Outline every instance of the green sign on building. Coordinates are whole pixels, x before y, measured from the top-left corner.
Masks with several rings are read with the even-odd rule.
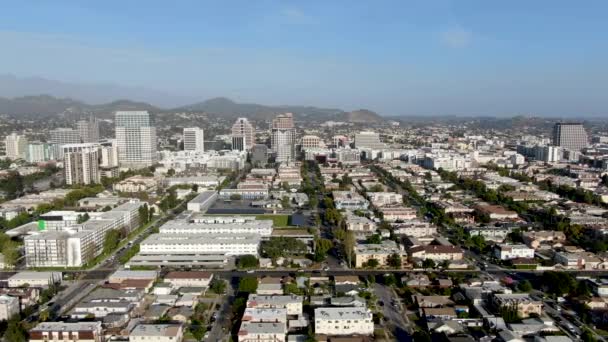
[[[46,222],[43,220],[39,220],[38,223],[38,228],[41,232],[42,231],[46,229]]]

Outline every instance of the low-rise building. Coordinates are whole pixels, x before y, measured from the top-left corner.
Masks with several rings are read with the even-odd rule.
[[[374,330],[374,325],[371,311],[365,308],[357,307],[348,308],[348,307],[325,307],[321,308],[316,308],[314,312],[315,322],[315,334],[336,335],[340,336],[349,335],[372,335]]]
[[[499,205],[475,205],[475,210],[479,213],[483,215],[487,215],[490,220],[519,220],[519,216],[518,216],[517,212],[505,209],[505,208]]]
[[[379,244],[358,244],[354,247],[355,261],[355,266],[359,268],[361,267],[365,267],[370,260],[376,260],[379,266],[384,266],[388,265],[388,260],[389,256],[396,254],[400,256],[403,263],[407,258],[405,252],[402,246],[391,240],[384,240]]]
[[[451,245],[428,245],[424,246],[414,246],[409,249],[409,253],[412,258],[416,258],[421,260],[430,259],[436,261],[454,261],[463,259],[463,252],[459,247]]]
[[[389,205],[399,204],[403,204],[403,195],[393,192],[367,192],[367,196],[369,197],[371,203],[376,207],[381,207]]]
[[[24,271],[13,275],[7,281],[9,287],[21,287],[26,285],[32,287],[45,288],[53,284],[60,283],[62,279],[62,272],[42,272],[28,271]]]
[[[360,195],[355,192],[347,191],[332,191],[335,207],[340,210],[342,209],[353,210],[363,210],[368,208],[369,203],[364,197]]]
[[[202,212],[207,210],[216,201],[218,197],[218,193],[215,191],[208,190],[210,191],[204,191],[195,197],[195,198],[188,202],[187,206],[187,210],[195,212]]]
[[[565,242],[566,238],[564,232],[558,231],[529,231],[522,234],[524,243],[531,248],[536,249],[540,248],[542,244],[546,244],[553,245]]]
[[[298,315],[302,314],[302,307],[303,297],[294,295],[264,295],[252,294],[248,297],[246,308],[282,308],[286,309],[288,315]]]
[[[257,342],[261,341],[270,342],[285,342],[287,329],[285,323],[265,322],[251,322],[243,321],[238,332],[238,342]]]
[[[502,294],[498,293],[492,295],[492,300],[494,304],[497,308],[506,308],[515,307],[517,311],[518,316],[523,318],[528,317],[532,314],[540,316],[542,313],[543,302],[539,300],[535,300],[531,298],[529,294],[525,293],[509,294]]]
[[[0,295],[0,321],[5,321],[11,319],[15,315],[19,314],[20,310],[19,298],[5,295]]]
[[[29,342],[63,342],[67,341],[74,342],[101,342],[105,341],[102,331],[102,322],[81,322],[75,323],[53,322],[42,322],[29,331]]]
[[[405,222],[392,224],[394,234],[399,235],[405,235],[418,238],[421,237],[433,236],[437,234],[437,226],[429,222],[418,220],[413,220]]]
[[[509,260],[519,258],[525,258],[527,259],[534,258],[535,251],[534,249],[522,244],[512,245],[505,244],[501,244],[494,247],[494,253],[497,258],[501,260]]]
[[[181,342],[183,339],[184,330],[182,324],[137,324],[129,334],[129,342]]]
[[[165,282],[171,284],[174,288],[189,287],[209,287],[211,281],[213,277],[213,274],[209,272],[197,271],[188,271],[184,272],[180,271],[174,271],[169,273],[164,277]]]
[[[138,175],[135,175],[117,183],[112,187],[115,191],[127,193],[146,192],[151,192],[157,190],[158,182],[156,178],[152,177],[146,177]]]

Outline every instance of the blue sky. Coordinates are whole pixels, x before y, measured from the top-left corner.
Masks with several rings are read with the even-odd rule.
[[[4,1],[0,15],[0,72],[24,77],[37,76],[69,82],[106,83],[155,89],[197,100],[225,96],[241,101],[269,104],[299,104],[338,107],[345,109],[370,108],[384,115],[602,115],[606,114],[608,38],[607,1],[485,1],[426,1],[263,1],[74,1]]]

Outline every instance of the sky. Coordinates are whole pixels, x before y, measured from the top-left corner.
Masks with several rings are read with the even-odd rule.
[[[40,77],[67,82],[113,84],[161,91],[196,102],[221,95],[242,102],[323,106],[348,110],[368,107],[384,115],[508,115],[607,116],[608,58],[608,1],[516,0],[505,1],[469,0],[441,1],[338,0],[278,1],[253,0],[233,1],[135,1],[3,0],[0,15],[0,72],[23,77]]]

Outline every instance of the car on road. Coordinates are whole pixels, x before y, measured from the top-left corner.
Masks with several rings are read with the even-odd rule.
[[[208,331],[204,334],[203,339],[203,341],[207,341],[208,340],[210,336],[210,332]]]
[[[328,266],[324,266],[326,267],[323,267],[323,271],[329,271],[330,268]]]
[[[249,270],[245,273],[251,274],[254,273],[254,270]]]
[[[378,301],[379,306],[384,306],[384,302],[381,300]]]

